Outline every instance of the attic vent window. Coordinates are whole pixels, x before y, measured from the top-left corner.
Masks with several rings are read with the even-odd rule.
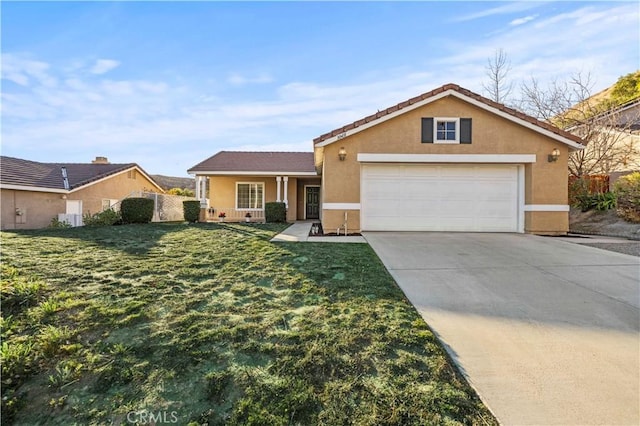
[[[459,143],[459,118],[436,118],[435,135],[435,143]]]
[[[472,134],[472,118],[431,117],[422,118],[421,143],[452,144],[471,144]]]

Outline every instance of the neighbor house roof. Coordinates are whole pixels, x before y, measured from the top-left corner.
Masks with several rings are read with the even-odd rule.
[[[49,190],[55,192],[70,192],[115,174],[135,168],[145,175],[151,182],[156,183],[135,163],[118,164],[72,163],[44,163],[4,156],[0,156],[0,185],[5,188],[43,190]],[[65,186],[65,180],[63,174],[63,167],[66,172],[68,186]]]
[[[313,140],[314,146],[325,146],[351,134],[358,132],[391,118],[447,96],[454,96],[497,114],[506,118],[524,125],[546,135],[565,143],[575,149],[583,149],[583,139],[568,132],[509,107],[491,100],[455,84],[447,84],[433,90],[422,94],[349,124],[333,130],[318,137]]]
[[[191,168],[187,173],[194,174],[208,174],[212,175],[217,174],[227,175],[236,174],[255,175],[259,174],[264,175],[282,175],[286,174],[295,175],[316,175],[314,163],[314,154],[311,152],[253,152],[221,151]]]

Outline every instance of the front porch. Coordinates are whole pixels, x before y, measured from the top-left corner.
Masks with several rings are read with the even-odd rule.
[[[294,222],[298,220],[320,220],[320,178],[302,175],[280,175],[272,176],[244,174],[240,175],[196,175],[196,197],[200,200],[202,209],[201,220],[212,222],[265,222],[265,204],[269,202],[282,202],[286,205],[287,211],[286,218],[288,222]]]
[[[265,223],[265,213],[264,209],[237,209],[234,207],[224,207],[216,208],[210,207],[205,209],[204,218],[206,222],[250,222]]]

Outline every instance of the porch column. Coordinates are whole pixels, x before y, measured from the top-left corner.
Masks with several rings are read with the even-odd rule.
[[[200,194],[200,184],[201,176],[196,176],[195,189],[195,195],[196,199],[200,200],[201,199]]]
[[[280,202],[281,200],[281,187],[280,183],[282,178],[279,176],[277,176],[276,179],[276,185],[277,191],[276,202]]]
[[[284,202],[286,207],[288,207],[288,176],[284,176],[286,177],[283,177],[284,185],[284,193],[283,202]]]
[[[206,189],[206,184],[207,178],[204,176],[200,176],[198,181],[197,188],[199,193],[197,196],[201,203],[201,206],[206,206],[206,200],[207,196]]]

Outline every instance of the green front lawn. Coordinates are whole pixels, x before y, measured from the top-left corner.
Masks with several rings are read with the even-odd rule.
[[[496,424],[492,416],[452,366],[439,343],[393,281],[371,249],[366,244],[270,243],[269,239],[284,227],[280,225],[209,224],[205,225],[155,224],[92,228],[58,229],[2,233],[2,424],[151,424],[151,420],[179,424],[331,425],[354,424]]]

